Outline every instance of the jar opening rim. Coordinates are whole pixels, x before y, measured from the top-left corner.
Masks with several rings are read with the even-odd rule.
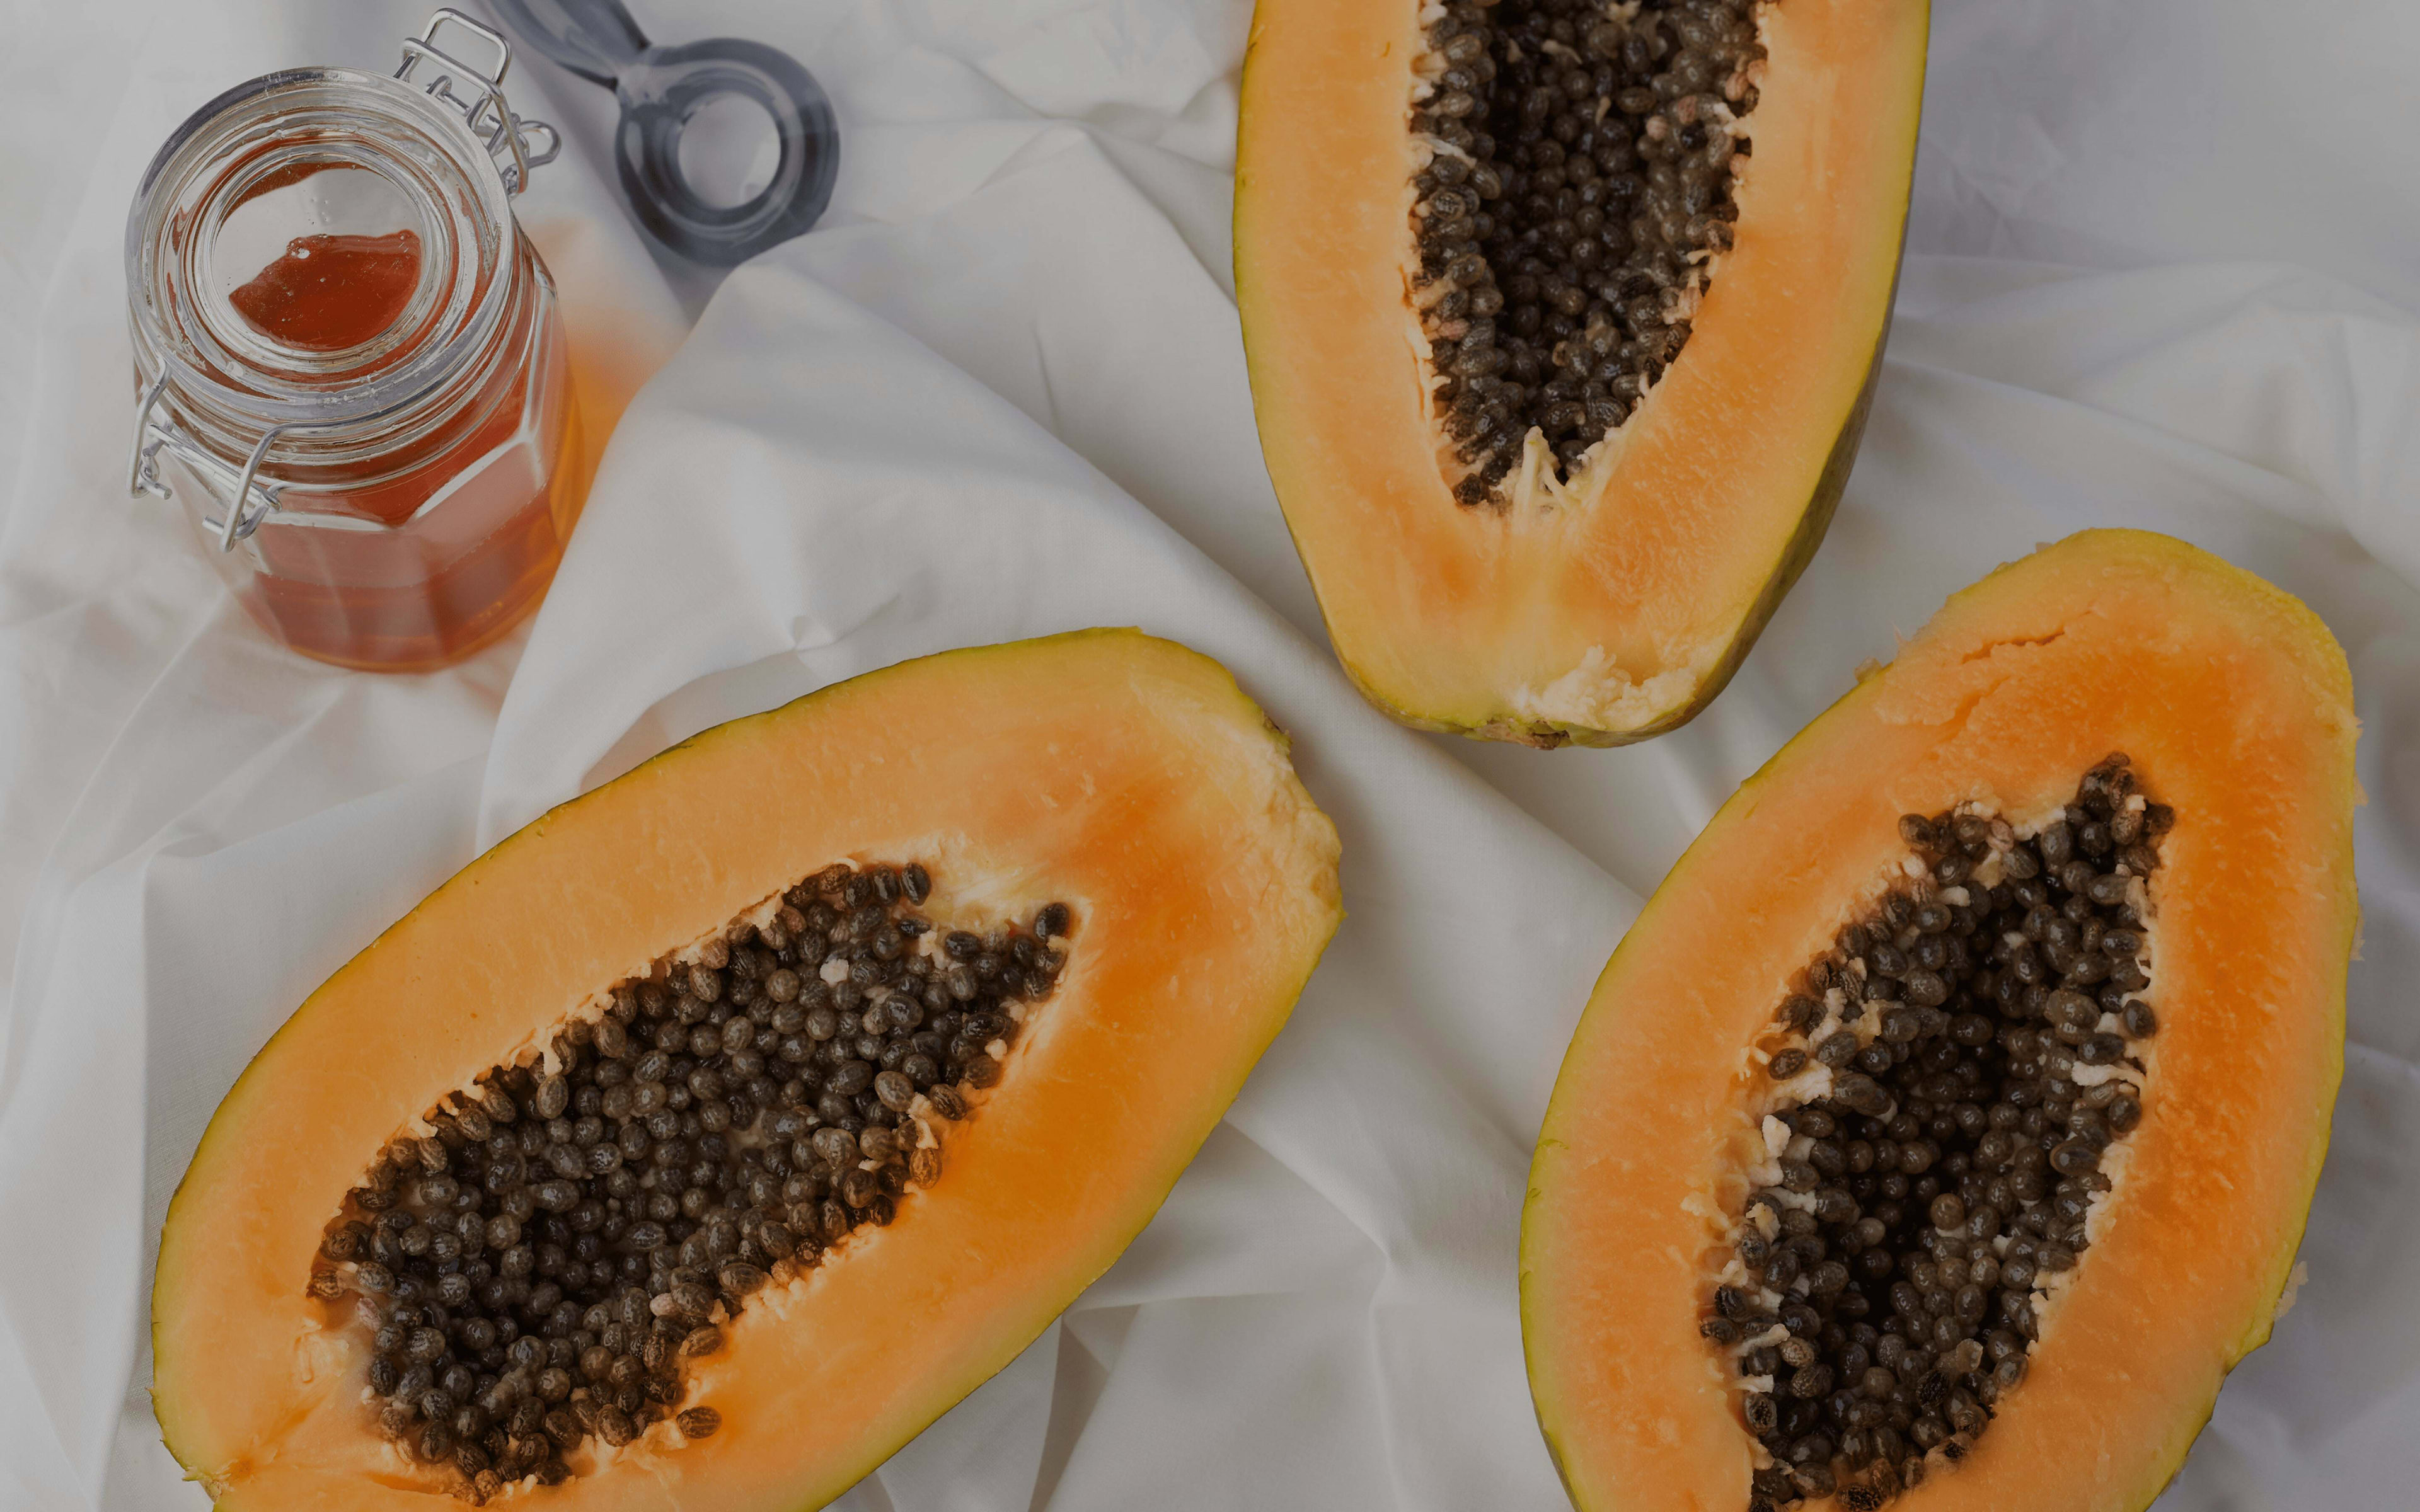
[[[281,426],[325,432],[383,423],[434,401],[500,330],[513,297],[516,232],[504,175],[458,110],[419,87],[379,73],[328,65],[278,70],[238,84],[198,108],[172,132],[146,169],[129,213],[125,251],[130,323],[142,381],[165,374],[179,406],[211,411],[234,433]],[[388,332],[322,356],[247,334],[225,308],[230,286],[225,275],[210,288],[210,251],[231,214],[246,202],[243,185],[274,173],[246,174],[247,161],[280,154],[288,161],[325,158],[329,166],[367,168],[411,204],[423,264],[413,300]]]

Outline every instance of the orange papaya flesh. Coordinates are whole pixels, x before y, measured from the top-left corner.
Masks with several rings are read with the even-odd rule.
[[[2048,548],[1954,596],[1926,628],[1746,780],[1674,868],[1608,964],[1574,1038],[1540,1134],[1524,1217],[1521,1305],[1537,1416],[1577,1507],[1745,1507],[1758,1460],[1731,1362],[1700,1338],[1711,1277],[1726,1260],[1743,1165],[1764,1148],[1749,1115],[1776,1003],[1907,852],[1897,821],[1970,804],[2021,820],[2067,803],[2081,776],[2115,750],[2174,816],[2148,887],[2149,958],[2159,1028],[2126,1158],[2067,1283],[2041,1314],[2026,1373],[1954,1467],[1934,1466],[1909,1504],[1942,1508],[2049,1505],[2136,1512],[2176,1472],[2230,1366],[2270,1335],[2323,1157],[2342,1060],[2345,975],[2357,918],[2350,836],[2356,727],[2343,653],[2318,619],[2288,594],[2187,545],[2142,532],[2098,530]]]
[[[153,1295],[154,1402],[169,1448],[223,1507],[424,1508],[471,1489],[458,1467],[422,1462],[380,1433],[368,1331],[349,1304],[310,1294],[328,1228],[388,1143],[487,1070],[523,1057],[669,951],[697,946],[830,864],[927,863],[934,919],[980,929],[1063,900],[1070,920],[1064,969],[946,1141],[939,1180],[902,1191],[889,1225],[861,1227],[723,1319],[721,1348],[687,1365],[676,1408],[713,1407],[721,1422],[692,1439],[668,1415],[619,1448],[593,1436],[562,1457],[570,1477],[541,1494],[563,1506],[796,1508],[833,1498],[1024,1348],[1143,1227],[1282,1023],[1339,919],[1335,833],[1295,778],[1284,737],[1214,661],[1133,631],[1094,631],[911,660],[707,732],[532,823],[463,870],[317,990],[247,1067],[213,1119],[169,1210]],[[538,1490],[534,1477],[504,1486],[504,1498]]]
[[[1677,727],[1718,693],[1820,542],[1846,480],[1870,401],[1897,276],[1916,138],[1928,23],[1926,0],[1798,0],[1755,8],[1757,95],[1738,122],[1754,150],[1736,159],[1735,217],[1678,352],[1625,421],[1550,487],[1526,464],[1481,508],[1457,502],[1453,445],[1423,314],[1435,287],[1415,239],[1413,175],[1432,160],[1411,123],[1442,63],[1423,28],[1435,12],[1397,0],[1258,0],[1242,85],[1234,224],[1238,300],[1264,458],[1342,665],[1368,697],[1395,717],[1419,727],[1544,746],[1624,744]],[[1574,323],[1620,314],[1601,299]],[[1509,191],[1488,213],[1522,214]],[[1496,159],[1510,164],[1516,144],[1497,142]]]

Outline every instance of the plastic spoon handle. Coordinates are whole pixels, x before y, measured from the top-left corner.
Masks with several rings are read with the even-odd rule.
[[[490,0],[505,23],[561,67],[605,87],[614,87],[618,77],[638,63],[649,45],[644,33],[618,0]]]

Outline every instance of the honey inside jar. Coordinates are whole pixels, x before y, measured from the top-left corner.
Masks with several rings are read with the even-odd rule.
[[[419,284],[421,264],[419,237],[413,231],[402,230],[380,236],[316,235],[295,238],[282,255],[232,293],[228,302],[259,333],[284,345],[312,351],[336,351],[362,345],[393,326]]]

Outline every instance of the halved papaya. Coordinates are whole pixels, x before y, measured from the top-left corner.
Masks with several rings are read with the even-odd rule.
[[[1819,543],[1842,488],[1867,414],[1893,296],[1915,154],[1928,20],[1927,0],[1258,0],[1243,79],[1234,223],[1237,295],[1265,461],[1342,664],[1371,701],[1410,725],[1539,745],[1628,743],[1681,725],[1719,692]]]
[[[1666,879],[1605,970],[1568,1052],[1535,1151],[1522,1240],[1522,1314],[1537,1416],[1577,1507],[1876,1508],[1905,1493],[1927,1509],[2032,1506],[2135,1512],[2175,1473],[2230,1366],[2270,1335],[2324,1153],[2342,1057],[2345,972],[2356,925],[2350,825],[2356,728],[2346,660],[2321,623],[2289,595],[2185,544],[2134,532],[2090,532],[2044,549],[1956,595],[1918,636],[1743,783]]]
[[[214,1117],[169,1211],[153,1294],[154,1401],[170,1450],[225,1508],[405,1508],[544,1491],[546,1505],[797,1509],[833,1497],[1025,1347],[1140,1230],[1280,1027],[1339,919],[1336,835],[1293,775],[1285,739],[1215,662],[1134,631],[1094,631],[911,660],[707,732],[522,828],[454,877],[315,992],[253,1061]]]

